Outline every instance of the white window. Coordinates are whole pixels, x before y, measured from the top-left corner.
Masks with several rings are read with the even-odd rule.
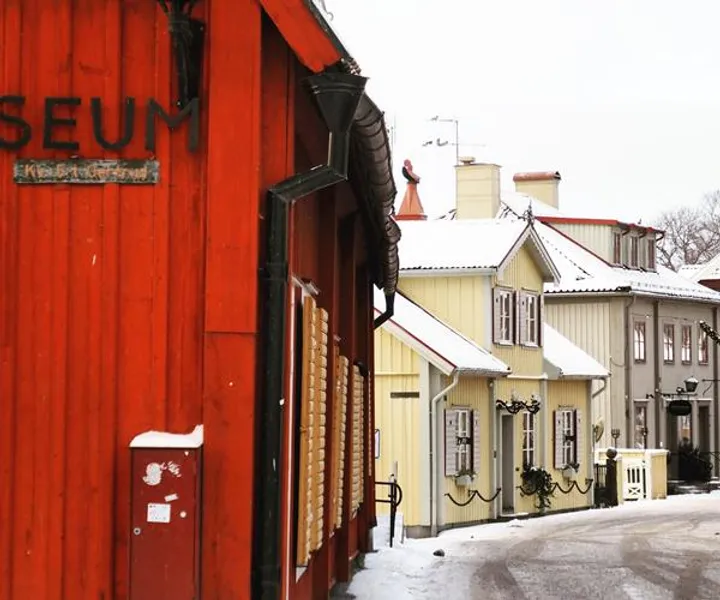
[[[579,465],[582,455],[582,418],[580,409],[566,408],[560,408],[554,412],[554,447],[555,451],[554,462],[555,469],[561,469],[568,465]]]
[[[458,422],[456,434],[457,441],[456,450],[456,458],[458,471],[463,472],[472,471],[472,437],[471,410],[458,410]]]
[[[646,240],[647,247],[646,260],[646,268],[654,271],[656,268],[656,246],[654,236]]]
[[[633,235],[630,239],[630,266],[637,268],[639,265],[639,239]]]
[[[665,363],[673,363],[675,359],[674,354],[675,329],[673,324],[663,324],[663,359]]]
[[[523,467],[535,465],[535,414],[526,411],[523,414],[523,446],[522,451]]]
[[[646,362],[646,330],[645,323],[639,321],[634,323],[634,358],[635,362]]]
[[[622,234],[619,232],[613,232],[613,264],[622,264]]]
[[[521,292],[520,297],[520,315],[521,331],[520,340],[521,344],[529,346],[540,346],[540,329],[541,325],[540,304],[540,297],[537,293]]]
[[[479,412],[468,408],[458,408],[445,408],[445,475],[450,477],[460,474],[478,473],[480,469],[480,447]]]
[[[688,364],[692,362],[692,325],[683,325],[681,329],[681,360],[683,364]]]
[[[514,291],[500,288],[496,288],[492,291],[494,296],[493,309],[494,316],[493,323],[493,341],[498,344],[508,345],[514,343],[514,310]]]
[[[709,360],[708,347],[708,337],[706,332],[699,328],[698,333],[698,364],[708,364]]]

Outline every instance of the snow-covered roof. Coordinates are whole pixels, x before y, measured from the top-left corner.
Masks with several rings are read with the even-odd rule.
[[[545,292],[549,294],[557,293],[570,294],[597,293],[629,293],[652,296],[720,303],[720,293],[693,282],[669,269],[659,266],[656,271],[649,271],[613,266],[588,250],[580,244],[551,226],[538,222],[535,227],[537,231],[560,273],[559,282],[554,284],[546,284]]]
[[[437,219],[429,221],[406,221],[401,223],[402,239],[399,245],[401,273],[447,271],[445,270],[494,273],[503,269],[523,244],[529,240],[534,255],[542,269],[546,281],[550,281],[557,277],[557,271],[534,228],[523,220],[497,219],[475,219],[459,220]]]
[[[680,268],[678,273],[684,277],[694,282],[697,282],[709,280],[720,279],[720,254],[706,262],[698,265],[686,265]]]
[[[534,216],[562,216],[562,213],[556,208],[539,200],[532,196],[523,193],[512,191],[502,191],[501,204],[497,216],[504,216],[508,211],[518,216],[522,216],[530,208]]]
[[[598,361],[578,347],[548,324],[543,323],[543,347],[545,366],[546,371],[552,379],[559,378],[567,379],[571,378],[580,379],[598,379],[610,377],[610,373]]]
[[[489,352],[443,322],[399,292],[395,293],[394,313],[393,317],[382,325],[385,329],[412,348],[446,375],[449,375],[456,371],[480,375],[508,375],[512,369]],[[385,311],[385,299],[383,293],[376,289],[374,296],[375,313],[378,315]]]

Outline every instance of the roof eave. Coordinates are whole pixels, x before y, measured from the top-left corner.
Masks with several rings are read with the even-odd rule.
[[[400,268],[400,276],[424,277],[445,276],[485,276],[492,275],[498,272],[498,268],[494,267],[470,268]]]

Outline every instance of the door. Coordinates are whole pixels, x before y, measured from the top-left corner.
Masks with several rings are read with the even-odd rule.
[[[514,421],[512,415],[502,415],[502,438],[501,469],[502,479],[501,483],[502,491],[502,506],[503,512],[514,512],[514,493],[515,489],[514,472]]]
[[[709,405],[703,405],[698,406],[698,423],[699,429],[698,434],[698,443],[700,452],[710,452],[710,409]]]

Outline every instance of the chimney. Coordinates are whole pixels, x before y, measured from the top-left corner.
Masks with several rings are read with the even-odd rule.
[[[471,219],[494,218],[498,215],[500,204],[500,166],[492,163],[476,163],[474,157],[460,157],[456,170],[456,219]]]
[[[400,221],[407,220],[426,220],[427,217],[417,191],[417,187],[420,181],[420,177],[413,172],[413,167],[411,161],[407,159],[403,162],[402,175],[407,179],[407,184],[405,194],[399,210],[396,215],[396,220]]]
[[[552,207],[559,208],[559,183],[561,179],[560,173],[556,171],[549,171],[547,172],[532,172],[518,173],[514,175],[513,179],[516,191],[531,196]]]

